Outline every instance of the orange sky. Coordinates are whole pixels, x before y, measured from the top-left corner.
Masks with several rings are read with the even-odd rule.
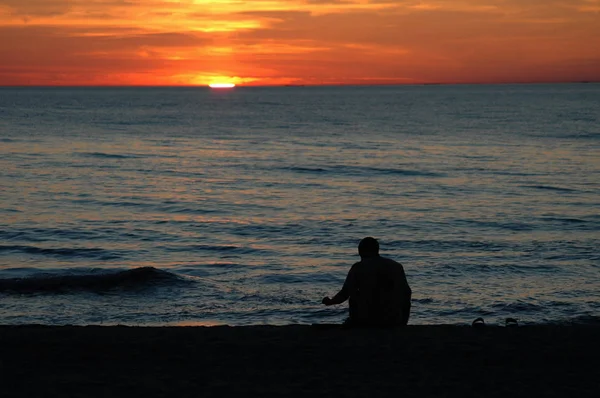
[[[199,0],[0,0],[0,85],[201,85],[221,81],[250,85],[309,84],[349,84],[509,82],[600,81],[600,0]]]

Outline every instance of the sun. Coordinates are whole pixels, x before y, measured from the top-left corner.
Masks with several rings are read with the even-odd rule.
[[[210,83],[209,86],[211,88],[218,89],[231,88],[235,87],[235,84],[233,83]]]

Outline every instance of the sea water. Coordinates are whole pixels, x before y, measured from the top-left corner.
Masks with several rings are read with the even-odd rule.
[[[501,324],[506,316],[527,323],[598,322],[600,313],[600,90],[599,84],[551,85],[236,88],[227,91],[204,88],[1,88],[0,96],[0,324],[103,324],[148,325],[229,324],[233,325],[341,322],[347,314],[346,305],[323,307],[320,301],[338,292],[351,265],[358,260],[357,244],[365,235],[379,238],[382,254],[403,263],[414,295],[410,324],[465,324],[480,316],[491,324]]]

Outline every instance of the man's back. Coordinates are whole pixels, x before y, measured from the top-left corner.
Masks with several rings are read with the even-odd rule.
[[[387,325],[403,325],[407,324],[410,308],[411,290],[406,279],[405,273],[401,264],[390,259],[378,256],[364,258],[359,262],[354,264],[349,273],[348,284],[350,299],[350,321],[356,324],[389,326]]]
[[[328,306],[340,304],[349,299],[350,313],[349,324],[360,326],[399,326],[408,324],[410,312],[412,292],[408,284],[402,264],[390,259],[379,256],[379,243],[375,238],[367,237],[359,241],[358,252],[362,260],[352,266],[340,291],[332,298],[324,297],[322,303]]]

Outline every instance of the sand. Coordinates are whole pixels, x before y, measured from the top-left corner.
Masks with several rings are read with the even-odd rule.
[[[449,396],[472,397],[600,397],[600,326],[521,326],[517,328],[487,327],[482,330],[458,326],[412,326],[398,330],[361,330],[321,329],[309,326],[197,327],[78,327],[2,326],[0,330],[0,397],[240,397],[253,396],[316,397],[442,397]]]

